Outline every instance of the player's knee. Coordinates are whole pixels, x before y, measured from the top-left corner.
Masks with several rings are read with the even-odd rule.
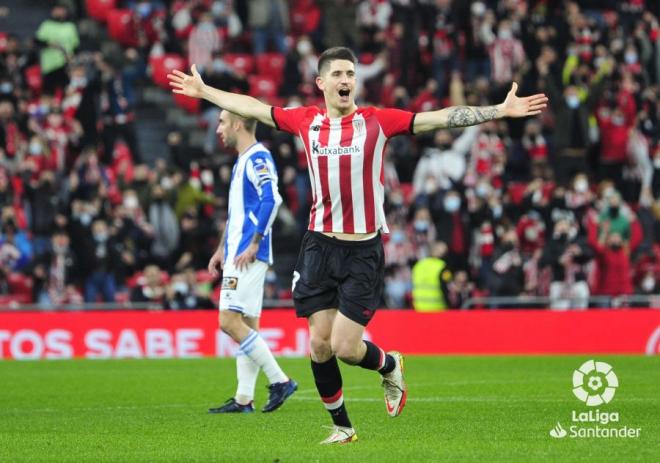
[[[361,360],[357,358],[358,348],[353,343],[342,341],[332,345],[332,349],[337,357],[337,358],[346,363],[351,364],[356,364]]]
[[[332,351],[330,340],[325,338],[317,337],[312,337],[310,340],[310,348],[312,359],[317,362],[323,362],[329,360],[332,356],[333,352]]]
[[[228,311],[221,311],[219,318],[220,327],[223,332],[233,338],[236,337],[239,326],[240,320],[235,313]]]

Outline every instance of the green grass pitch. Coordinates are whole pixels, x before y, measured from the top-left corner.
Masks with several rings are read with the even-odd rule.
[[[393,419],[387,416],[377,373],[343,365],[345,403],[360,439],[351,445],[328,447],[317,444],[326,436],[329,417],[317,397],[307,359],[280,359],[285,371],[299,381],[299,391],[279,410],[271,414],[211,415],[205,411],[234,394],[235,366],[233,359],[0,362],[0,461],[129,462],[213,461],[218,462],[440,462],[444,461],[597,462],[660,461],[660,358],[623,356],[427,357],[406,357],[406,378],[410,388],[408,405],[400,417]],[[572,410],[588,410],[572,394],[572,372],[590,357],[612,364],[621,383],[612,402],[600,407],[600,411],[619,412],[620,422],[613,425],[643,428],[638,439],[608,438],[550,438],[549,431],[559,422],[567,430],[571,424]],[[267,398],[264,375],[259,378],[256,402],[260,408]]]

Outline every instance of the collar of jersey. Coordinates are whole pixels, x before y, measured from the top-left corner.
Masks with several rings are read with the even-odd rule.
[[[245,150],[241,153],[239,154],[238,158],[240,158],[250,153],[257,145],[261,144],[261,142],[257,141],[255,143],[251,145]]]

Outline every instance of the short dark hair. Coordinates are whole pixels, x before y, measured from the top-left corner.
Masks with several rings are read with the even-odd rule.
[[[237,120],[242,122],[247,132],[252,133],[256,132],[257,119],[246,118],[234,113],[227,111],[231,120],[235,121]]]
[[[354,65],[357,64],[357,58],[351,49],[344,47],[333,47],[326,50],[321,54],[319,58],[317,70],[319,75],[321,74],[323,68],[332,61],[337,60],[344,60],[351,61]]]

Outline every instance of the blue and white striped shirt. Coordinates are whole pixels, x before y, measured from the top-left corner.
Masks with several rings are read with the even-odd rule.
[[[269,264],[273,263],[271,236],[271,228],[282,200],[277,188],[278,182],[278,176],[271,154],[261,143],[258,142],[239,155],[233,168],[228,200],[229,206],[224,253],[226,262],[231,262],[248,247],[255,233],[263,235],[256,258]]]

